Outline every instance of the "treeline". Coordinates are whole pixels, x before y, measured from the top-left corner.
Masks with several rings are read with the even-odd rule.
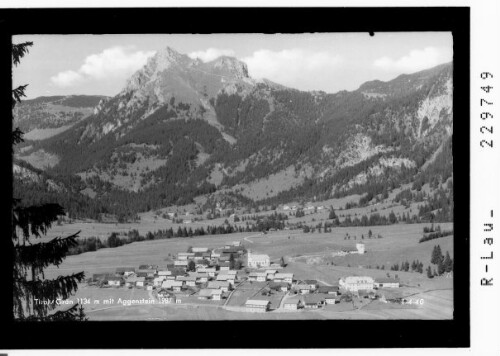
[[[138,230],[134,229],[129,231],[127,237],[120,237],[118,233],[114,232],[103,242],[99,238],[93,237],[78,239],[78,245],[70,249],[69,254],[77,254],[94,251],[104,248],[113,248],[136,242],[152,240],[176,238],[188,238],[197,236],[220,235],[240,232],[259,232],[268,231],[272,229],[280,230],[284,228],[284,221],[286,217],[284,214],[273,214],[268,216],[258,218],[255,224],[250,224],[247,222],[246,226],[241,226],[226,224],[215,226],[189,228],[179,226],[175,231],[172,227],[168,229],[161,229],[147,232],[145,236],[139,234]]]
[[[427,277],[432,278],[436,276],[440,276],[445,273],[449,273],[453,271],[454,266],[454,262],[451,258],[449,252],[447,251],[445,257],[442,253],[440,245],[435,245],[432,252],[431,257],[431,264],[434,264],[436,266],[432,272],[431,266],[428,266],[427,271]]]
[[[401,264],[396,263],[390,267],[390,270],[395,271],[399,271],[410,272],[408,271],[414,272],[423,273],[424,266],[422,262],[421,263],[418,259],[413,261],[412,260],[411,266],[408,260],[404,261],[406,262],[401,262]]]
[[[421,239],[419,239],[419,243],[447,236],[453,235],[453,230],[449,230],[441,231],[441,227],[438,225],[435,229],[433,223],[431,227],[424,227],[423,232],[424,233]]]

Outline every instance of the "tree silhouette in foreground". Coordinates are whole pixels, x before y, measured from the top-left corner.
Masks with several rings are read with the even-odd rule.
[[[77,283],[84,280],[84,272],[77,273],[67,276],[59,276],[54,279],[45,279],[44,270],[51,265],[59,266],[66,256],[70,248],[77,245],[76,239],[79,232],[64,238],[57,237],[47,242],[41,240],[58,217],[65,214],[64,208],[57,204],[44,204],[32,206],[24,206],[21,200],[13,197],[12,204],[12,228],[11,245],[13,260],[13,317],[18,320],[37,321],[46,321],[65,320],[82,321],[86,319],[83,307],[76,303],[66,310],[61,310],[51,313],[57,307],[56,300],[63,300],[69,298],[77,289]],[[32,41],[13,45],[12,55],[13,65],[17,66],[23,56],[27,54]],[[12,109],[25,96],[26,84],[12,90]],[[17,128],[12,131],[12,142],[13,146],[23,141],[23,132]],[[54,303],[50,304],[43,303],[49,301]]]

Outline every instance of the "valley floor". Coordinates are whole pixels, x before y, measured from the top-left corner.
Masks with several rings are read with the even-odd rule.
[[[397,290],[406,300],[407,304],[385,303],[378,300],[355,298],[353,302],[328,305],[316,310],[285,311],[280,307],[281,298],[291,297],[283,293],[277,296],[270,312],[262,313],[241,312],[245,301],[251,295],[257,295],[259,291],[254,291],[242,299],[236,298],[237,292],[229,300],[215,301],[198,300],[195,296],[184,297],[181,304],[160,304],[153,292],[135,288],[101,288],[81,284],[75,298],[85,298],[90,304],[83,304],[90,320],[218,320],[255,319],[259,320],[290,319],[451,319],[453,315],[453,279],[442,276],[428,279],[426,273],[391,271],[390,266],[407,260],[411,262],[416,259],[423,262],[425,268],[429,265],[433,246],[439,244],[444,254],[447,250],[453,257],[453,235],[418,244],[424,224],[337,228],[330,233],[304,233],[300,231],[279,231],[266,234],[256,233],[240,233],[187,238],[178,238],[138,242],[116,248],[109,248],[68,257],[59,268],[48,269],[46,273],[47,279],[84,270],[88,278],[94,273],[113,272],[119,266],[138,266],[142,264],[166,265],[177,253],[186,251],[189,246],[217,248],[233,241],[239,241],[254,253],[267,253],[273,262],[283,257],[287,260],[286,272],[293,273],[296,280],[315,279],[322,285],[337,285],[340,278],[352,275],[382,278],[388,275],[399,279],[402,287]],[[363,239],[367,252],[362,255],[333,256],[336,250],[345,246],[354,246],[356,241],[344,239],[347,231],[350,235],[366,234],[370,228],[374,234],[382,234],[382,239]],[[152,300],[154,304],[125,305],[118,303],[126,300]],[[441,224],[443,229],[451,229],[453,224]]]

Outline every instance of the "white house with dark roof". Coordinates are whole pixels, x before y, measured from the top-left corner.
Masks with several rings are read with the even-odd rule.
[[[161,276],[154,278],[153,282],[155,286],[161,286],[164,280],[166,280],[166,276]]]
[[[201,253],[209,251],[207,247],[193,247],[192,250],[192,252],[197,253],[197,252]]]
[[[277,282],[281,282],[292,283],[293,281],[293,273],[276,273],[274,276],[273,281]]]
[[[399,279],[387,278],[376,278],[374,284],[375,282],[375,286],[379,288],[399,288],[400,286],[400,284]]]
[[[374,281],[372,277],[364,276],[348,276],[339,280],[339,285],[340,287],[352,292],[356,292],[360,290],[372,290],[374,287]]]
[[[249,249],[247,256],[248,261],[247,262],[248,267],[258,268],[265,267],[269,267],[270,263],[270,259],[268,255],[264,254],[253,254]]]
[[[188,263],[188,261],[186,260],[175,260],[174,262],[174,266],[181,267],[187,267]]]
[[[212,281],[208,282],[207,288],[212,289],[219,289],[225,292],[229,291],[230,287],[230,283],[226,281]]]
[[[246,310],[252,312],[265,312],[269,310],[271,304],[269,300],[260,300],[248,299],[245,304]]]
[[[295,310],[299,309],[302,305],[302,303],[300,299],[298,298],[288,298],[290,299],[286,299],[283,304],[283,308],[286,310]]]
[[[165,289],[171,289],[175,291],[181,291],[183,284],[183,282],[182,281],[170,280],[166,280],[162,283],[161,287]]]
[[[249,275],[248,279],[251,281],[265,282],[266,280],[267,275],[266,272],[251,272]]]

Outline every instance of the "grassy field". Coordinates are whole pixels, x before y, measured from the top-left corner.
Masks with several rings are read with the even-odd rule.
[[[264,235],[257,233],[243,233],[186,238],[179,238],[138,242],[112,249],[105,249],[68,257],[59,268],[49,268],[46,272],[46,278],[53,278],[59,275],[65,275],[84,270],[87,276],[101,272],[114,272],[117,267],[147,264],[166,265],[170,255],[185,251],[189,246],[198,247],[218,248],[231,241],[242,241],[246,248],[256,253],[268,253],[273,261],[283,256],[289,265],[282,272],[293,272],[296,279],[315,279],[324,284],[337,284],[340,278],[350,275],[370,276],[374,278],[397,275],[404,286],[398,290],[404,295],[425,299],[424,305],[417,308],[395,308],[381,303],[357,310],[340,310],[336,306],[317,311],[305,311],[291,317],[288,313],[271,312],[264,315],[256,315],[218,309],[217,303],[198,303],[194,297],[192,307],[183,306],[182,313],[173,306],[144,305],[134,306],[95,307],[90,314],[92,319],[133,320],[151,318],[183,320],[224,319],[294,319],[313,318],[368,319],[387,318],[391,319],[424,318],[447,319],[453,316],[453,279],[443,277],[428,279],[425,274],[413,272],[390,271],[388,267],[395,263],[418,258],[427,268],[433,246],[439,244],[444,252],[448,250],[453,257],[453,237],[446,237],[418,244],[424,224],[364,227],[336,228],[330,233],[304,233],[296,231],[286,231],[274,232]],[[148,297],[148,292],[139,289],[113,288],[100,289],[86,286],[78,290],[77,297],[108,299],[122,296],[130,298]],[[370,228],[375,236],[380,233],[384,239],[363,239],[367,252],[363,255],[350,255],[343,257],[331,257],[333,251],[343,246],[354,246],[359,240],[343,240],[346,233],[355,236],[367,235]],[[233,294],[227,306],[242,306],[248,298],[256,296],[264,284],[255,282],[244,286]],[[386,270],[374,269],[376,264],[386,264]],[[441,224],[441,229],[450,229],[452,224]],[[373,268],[366,268],[371,264]]]

